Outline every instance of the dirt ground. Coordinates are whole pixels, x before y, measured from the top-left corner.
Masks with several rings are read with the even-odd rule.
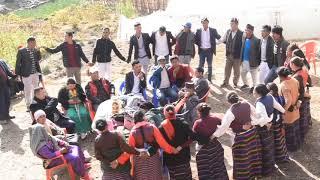
[[[39,180],[45,178],[45,172],[42,166],[41,160],[34,156],[30,150],[29,143],[30,143],[28,129],[31,124],[30,116],[26,111],[24,100],[23,98],[17,98],[12,103],[11,115],[17,116],[9,124],[0,126],[0,163],[2,167],[0,169],[0,180]],[[311,101],[313,125],[308,134],[305,142],[300,150],[290,154],[291,160],[289,163],[280,165],[277,171],[270,176],[262,179],[278,180],[282,179],[299,180],[320,179],[320,156],[319,152],[320,146],[320,96],[319,77],[313,76],[314,86],[311,90],[312,99]],[[213,86],[214,94],[210,95],[209,102],[214,113],[224,113],[229,106],[225,99],[226,92],[234,89],[219,88],[223,78],[224,60],[224,49],[223,45],[219,45],[217,55],[214,59],[214,68],[215,78]],[[226,134],[219,139],[223,145],[225,152],[225,163],[231,180],[232,177],[232,158],[230,136]],[[131,68],[129,64],[122,62],[118,59],[114,57],[112,78],[118,82],[124,79],[124,74]],[[46,88],[50,96],[57,96],[58,89],[65,83],[66,77],[53,80],[46,78]],[[93,145],[94,135],[91,135],[85,140],[81,142],[82,149],[87,151],[93,156]],[[97,179],[101,179],[101,172],[98,161],[93,157],[92,164],[93,168],[90,170],[90,174]],[[243,92],[238,89],[235,89],[242,97],[253,102],[253,98],[248,91]],[[92,44],[86,44],[84,49],[88,57],[92,58]],[[194,156],[191,161],[194,180],[197,179],[196,167]],[[128,48],[126,43],[118,43],[118,46],[122,47],[120,51],[126,56],[127,51],[123,50]],[[85,74],[85,67],[83,73],[83,86],[90,79]],[[198,56],[192,62],[192,67],[196,67],[198,63]],[[62,62],[60,53],[55,60]]]

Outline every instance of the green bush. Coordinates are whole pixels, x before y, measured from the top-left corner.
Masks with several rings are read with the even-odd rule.
[[[49,2],[32,9],[26,9],[19,11],[15,12],[15,14],[21,17],[28,18],[37,18],[35,19],[42,18],[46,18],[51,15],[60,10],[73,5],[77,5],[81,3],[81,1],[85,1],[83,0],[54,0],[50,2]]]
[[[118,4],[117,5],[117,11],[121,14],[129,18],[133,18],[137,16],[137,13],[133,5],[133,4],[132,0],[119,0]]]

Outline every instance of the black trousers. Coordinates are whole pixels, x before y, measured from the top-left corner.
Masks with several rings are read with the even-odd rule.
[[[68,118],[64,117],[60,119],[56,122],[54,123],[57,125],[62,128],[66,128],[68,134],[72,134],[75,133],[75,122]]]
[[[0,120],[8,120],[9,118],[10,99],[10,89],[7,83],[1,83],[0,86]]]

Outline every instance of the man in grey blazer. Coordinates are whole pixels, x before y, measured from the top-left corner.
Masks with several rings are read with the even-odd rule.
[[[256,38],[254,34],[254,28],[251,24],[247,24],[245,32],[245,36],[242,39],[241,57],[241,63],[242,61],[241,70],[241,76],[243,83],[243,87],[242,85],[241,89],[249,88],[247,77],[247,73],[250,72],[252,80],[252,87],[250,91],[252,92],[254,87],[257,83],[258,68],[260,64],[261,61],[260,56],[260,39]]]
[[[16,63],[15,70],[16,75],[20,76],[22,81],[24,85],[24,91],[25,99],[28,110],[29,112],[29,107],[31,104],[34,96],[33,92],[36,87],[38,87],[39,83],[39,76],[41,72],[40,64],[39,63],[41,59],[41,55],[39,50],[37,49],[36,48],[36,40],[34,37],[30,37],[27,41],[27,47],[18,50]]]

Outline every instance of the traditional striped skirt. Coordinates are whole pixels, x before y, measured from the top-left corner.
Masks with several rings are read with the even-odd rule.
[[[238,180],[239,179],[247,180],[249,179],[253,179],[257,177],[261,177],[262,168],[261,145],[259,136],[255,128],[254,128],[244,132],[236,134],[234,139],[234,143],[232,147],[233,159],[233,178]]]
[[[182,164],[180,164],[176,166],[167,166],[169,171],[170,179],[171,180],[192,180],[192,174],[191,169],[189,161],[188,163]]]
[[[304,98],[304,99],[301,104],[300,111],[300,129],[301,139],[303,142],[306,133],[307,133],[311,124],[311,120],[310,105],[310,99]]]
[[[282,124],[284,125],[285,133],[286,144],[288,151],[295,151],[300,148],[301,142],[300,125],[300,120],[296,120],[296,121],[290,124]]]
[[[133,156],[133,166],[134,171],[133,172],[133,176],[135,180],[162,180],[162,166],[160,158],[159,153],[156,154],[150,157],[144,158],[146,157]]]
[[[288,162],[289,158],[288,152],[287,150],[285,138],[283,133],[282,132],[282,124],[281,126],[280,122],[276,122],[272,125],[272,129],[274,137],[274,154],[276,163]]]
[[[198,173],[199,180],[207,180],[212,179],[225,180],[229,180],[226,168],[224,162],[224,150],[221,145],[219,141],[217,139],[213,139],[215,140],[211,140],[208,144],[202,146],[199,152],[197,153],[196,158]]]
[[[130,175],[130,172],[125,172],[109,171],[104,171],[102,178],[102,180],[130,180],[132,179]]]
[[[274,169],[275,162],[274,153],[274,138],[273,133],[270,129],[269,131],[266,126],[262,127],[257,127],[257,131],[260,138],[261,145],[262,149],[262,174],[265,175],[269,175]]]

